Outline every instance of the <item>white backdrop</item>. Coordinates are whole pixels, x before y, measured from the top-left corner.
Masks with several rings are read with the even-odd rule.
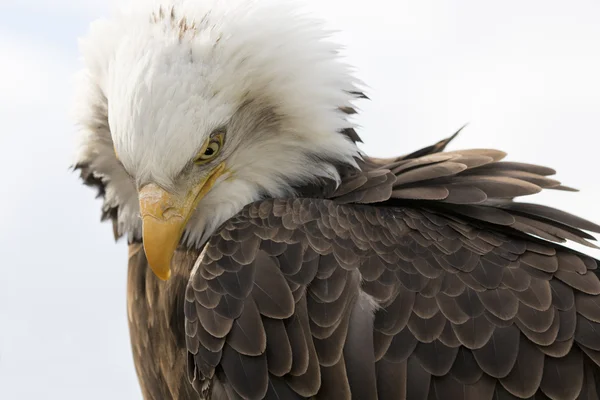
[[[109,14],[109,4],[99,0],[0,0],[0,399],[141,399],[130,354],[125,305],[126,245],[113,243],[110,225],[99,223],[99,204],[91,190],[80,185],[75,174],[68,172],[76,132],[68,116],[73,87],[71,77],[79,66],[76,38],[84,34],[91,20]],[[600,126],[600,3],[593,0],[543,0],[488,2],[473,0],[369,0],[308,0],[309,8],[329,20],[332,27],[342,30],[339,36],[359,77],[369,84],[371,101],[362,103],[361,133],[366,153],[384,156],[406,153],[446,137],[466,122],[471,122],[452,147],[494,147],[507,151],[510,159],[543,164],[557,168],[560,181],[583,190],[579,194],[551,193],[538,195],[535,199],[600,222],[597,160]]]

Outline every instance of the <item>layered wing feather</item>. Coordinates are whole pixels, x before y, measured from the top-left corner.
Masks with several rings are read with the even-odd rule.
[[[186,339],[191,361],[190,379],[198,389],[215,377],[237,397],[247,399],[327,398],[396,399],[482,399],[541,398],[561,399],[598,398],[597,378],[600,349],[600,286],[594,258],[524,235],[533,224],[559,242],[565,235],[549,228],[554,227],[586,240],[580,230],[597,227],[562,213],[483,205],[477,211],[438,207],[442,199],[420,208],[392,204],[384,206],[358,205],[323,199],[265,200],[249,206],[231,220],[210,240],[192,273],[185,297]],[[531,188],[528,184],[507,180],[510,194]],[[477,188],[491,198],[487,177]],[[388,172],[374,177],[379,186],[390,180]],[[436,188],[453,184],[434,182]]]

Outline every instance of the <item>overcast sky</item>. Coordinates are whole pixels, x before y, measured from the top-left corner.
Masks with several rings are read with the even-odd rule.
[[[98,0],[0,0],[0,256],[0,399],[141,399],[130,353],[125,304],[126,244],[114,244],[109,224],[99,224],[100,202],[68,170],[74,150],[75,130],[68,114],[73,90],[72,76],[79,67],[77,41],[92,20],[109,14],[109,3]],[[338,34],[359,77],[369,84],[371,101],[363,104],[359,120],[366,153],[383,156],[403,154],[446,137],[466,122],[471,122],[452,147],[495,147],[508,152],[510,159],[550,165],[558,170],[558,179],[581,190],[580,194],[556,193],[537,195],[535,199],[600,222],[597,157],[600,140],[600,3],[596,0],[514,0],[493,2],[477,0],[420,1],[406,0],[311,0],[308,6],[344,33]]]

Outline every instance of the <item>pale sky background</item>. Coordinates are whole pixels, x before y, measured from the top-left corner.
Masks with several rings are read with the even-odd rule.
[[[77,41],[93,19],[110,14],[109,2],[99,0],[0,0],[0,399],[141,399],[130,353],[125,300],[126,266],[126,244],[114,245],[109,224],[99,224],[100,202],[94,199],[93,191],[80,185],[75,174],[69,172],[76,133],[68,114],[73,91],[72,76],[79,67]],[[538,195],[535,199],[600,222],[597,158],[600,140],[600,3],[596,0],[510,0],[506,1],[442,0],[307,0],[309,7],[343,32],[339,36],[360,76],[370,87],[371,102],[362,102],[361,131],[367,153],[383,156],[404,154],[448,136],[467,121],[471,123],[451,147],[494,147],[509,152],[509,158],[556,167],[560,181],[582,190],[579,194],[553,193]]]

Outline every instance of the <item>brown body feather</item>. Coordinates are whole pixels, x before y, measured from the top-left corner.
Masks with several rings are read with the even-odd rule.
[[[200,252],[194,251],[178,251],[173,262],[173,278],[166,282],[158,280],[149,267],[141,244],[135,243],[129,245],[129,264],[127,290],[127,309],[132,349],[136,370],[144,398],[153,400],[168,399],[199,399],[198,395],[189,383],[186,371],[187,354],[183,321],[184,294],[191,269]]]
[[[340,187],[324,199],[310,198],[267,200],[250,205],[213,235],[193,273],[198,251],[178,251],[173,278],[164,284],[151,274],[140,244],[132,244],[129,264],[128,305],[134,359],[145,399],[260,399],[345,398],[376,399],[599,399],[600,285],[596,270],[598,261],[557,244],[570,240],[585,244],[593,237],[584,231],[600,232],[599,226],[560,211],[536,205],[516,203],[511,199],[547,188],[565,190],[557,181],[548,178],[554,171],[543,167],[499,161],[505,154],[491,149],[442,153],[448,140],[399,159],[365,159],[362,172],[347,173]]]

